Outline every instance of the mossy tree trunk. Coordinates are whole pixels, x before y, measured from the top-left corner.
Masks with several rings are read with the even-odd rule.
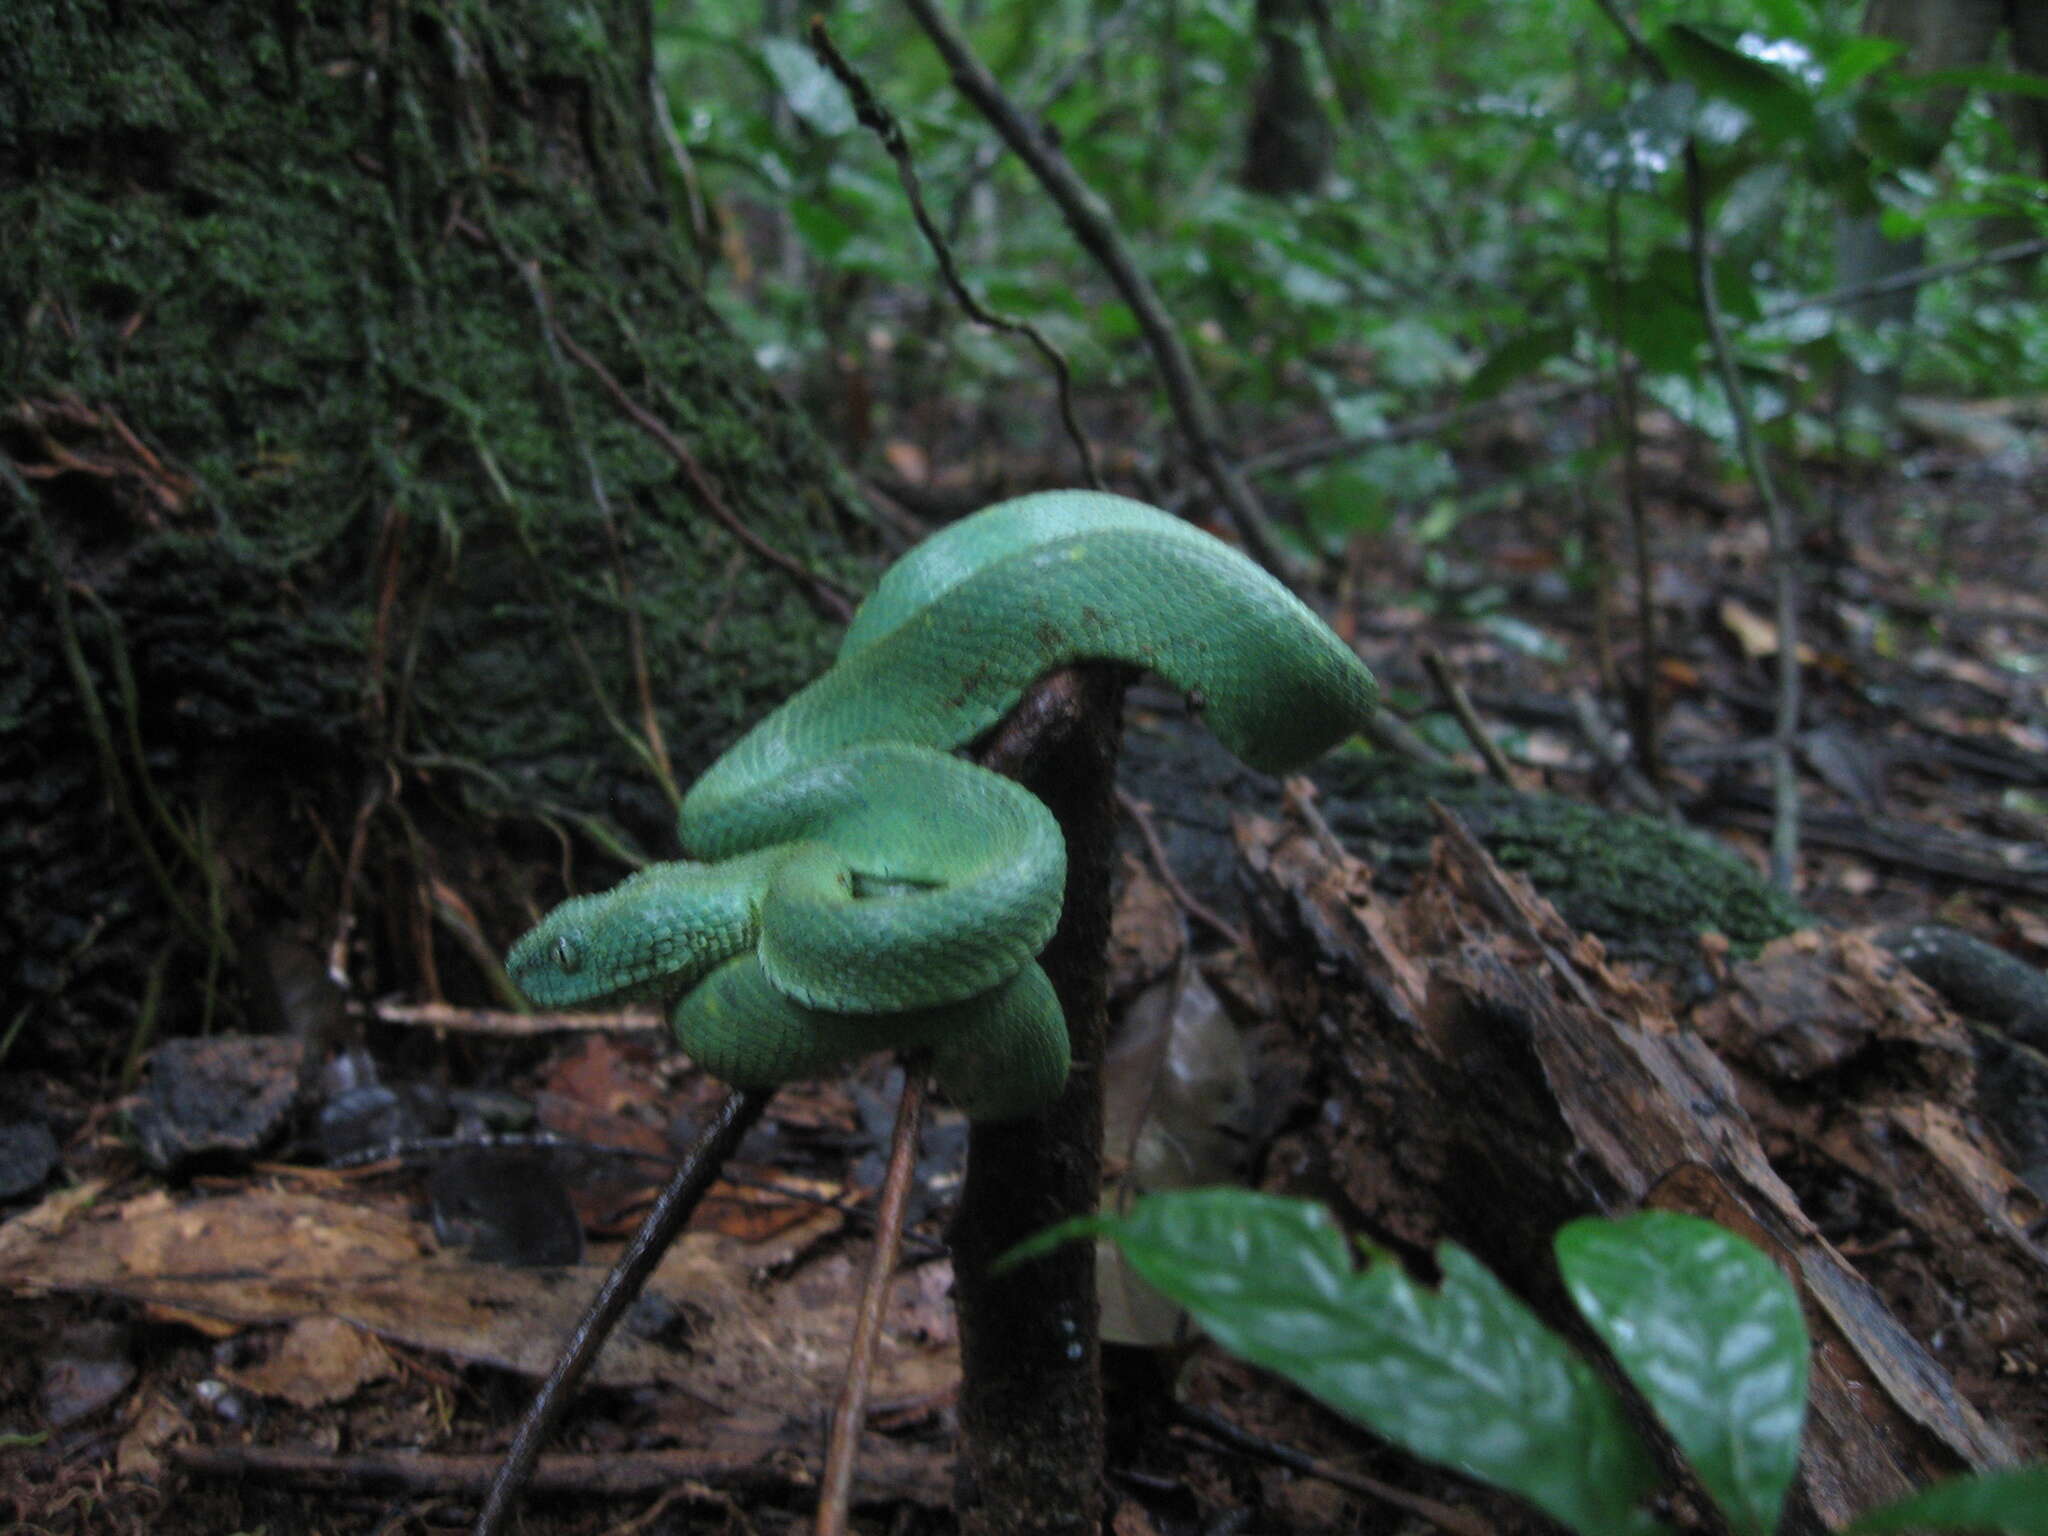
[[[0,618],[7,650],[0,676],[0,982],[18,1050],[54,1064],[103,1065],[143,999],[160,999],[166,1029],[244,1008],[234,976],[288,928],[318,955],[348,913],[359,937],[348,964],[361,985],[474,987],[538,893],[494,879],[493,849],[588,886],[602,873],[569,868],[570,826],[626,849],[667,852],[671,789],[827,658],[837,594],[858,588],[876,540],[828,456],[709,308],[670,197],[676,170],[656,125],[647,0],[192,6],[24,0],[0,8],[0,357]]]

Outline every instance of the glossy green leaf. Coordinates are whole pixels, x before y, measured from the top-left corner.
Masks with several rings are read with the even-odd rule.
[[[1446,1243],[1437,1253],[1443,1282],[1431,1291],[1384,1257],[1356,1270],[1348,1243],[1328,1214],[1313,1204],[1231,1189],[1146,1196],[1125,1217],[1084,1218],[1024,1244],[1018,1257],[1074,1235],[1107,1235],[1146,1282],[1178,1302],[1224,1349],[1280,1373],[1329,1405],[1417,1455],[1518,1493],[1586,1536],[1643,1536],[1661,1529],[1639,1506],[1658,1486],[1655,1470],[1612,1390],[1466,1251]]]
[[[1653,1211],[1618,1220],[1586,1219],[1561,1228],[1555,1242],[1558,1261],[1573,1300],[1643,1395],[1740,1536],[1766,1536],[1774,1529],[1795,1469],[1806,1403],[1809,1345],[1796,1290],[1773,1262],[1754,1246],[1711,1222],[1675,1213]]]
[[[1749,115],[1766,138],[1776,141],[1807,137],[1813,126],[1813,103],[1807,92],[1787,73],[1693,25],[1675,22],[1656,37],[1653,46],[1674,75],[1695,85],[1703,94],[1736,106]]]
[[[1861,1516],[1841,1536],[1882,1536],[1911,1531],[2002,1531],[2014,1536],[2048,1536],[2048,1466],[2036,1465],[2022,1468],[1963,1476],[1945,1481]]]
[[[1651,373],[1683,374],[1693,372],[1707,337],[1688,253],[1678,246],[1663,246],[1649,253],[1642,272],[1624,276],[1618,283],[1604,267],[1589,267],[1585,279],[1601,317]]]

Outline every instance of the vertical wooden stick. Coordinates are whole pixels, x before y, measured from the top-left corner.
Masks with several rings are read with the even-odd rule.
[[[1033,690],[982,756],[985,763],[1020,779],[1054,811],[1069,848],[1067,886],[1061,926],[1040,960],[1061,999],[1073,1047],[1074,1067],[1063,1096],[1036,1118],[974,1125],[962,1203],[951,1229],[964,1373],[961,1407],[965,1480],[959,1518],[969,1536],[1095,1536],[1101,1527],[1104,1427],[1093,1245],[1076,1243],[1009,1275],[991,1276],[991,1264],[1015,1243],[1053,1223],[1095,1209],[1100,1190],[1106,953],[1116,812],[1113,771],[1119,735],[1122,670],[1093,665],[1057,674]]]
[[[580,1381],[623,1312],[630,1306],[729,1158],[772,1098],[773,1089],[735,1089],[722,1101],[609,1274],[534,1399],[489,1490],[471,1536],[495,1536],[504,1529],[516,1499],[530,1477],[541,1450]]]
[[[911,1059],[905,1061],[905,1082],[899,1101],[888,1166],[877,1203],[873,1249],[851,1344],[841,1395],[835,1408],[815,1525],[816,1536],[844,1536],[849,1515],[852,1479],[865,1414],[867,1390],[899,1255],[906,1211],[914,1179],[925,1096],[925,1072],[921,1062]]]

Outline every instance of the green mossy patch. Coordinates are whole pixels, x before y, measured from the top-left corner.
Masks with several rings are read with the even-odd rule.
[[[0,7],[0,228],[1,355],[0,449],[26,472],[65,579],[107,604],[136,677],[141,754],[176,816],[274,795],[299,844],[247,854],[317,867],[375,774],[396,784],[409,862],[495,817],[595,815],[614,833],[664,851],[668,801],[630,740],[642,718],[630,637],[636,624],[656,715],[684,782],[741,728],[827,663],[834,636],[789,577],[746,555],[588,372],[545,343],[540,306],[690,446],[731,511],[761,538],[848,589],[865,586],[873,533],[821,446],[708,308],[664,197],[635,4],[430,4],[401,9],[42,2]],[[152,908],[108,805],[72,679],[52,657],[53,604],[17,492],[0,483],[0,583],[13,678],[0,711],[0,779],[38,786],[0,801],[0,841],[32,869],[5,900],[6,945],[45,978],[78,972],[55,950],[112,944],[106,913]],[[337,870],[309,883],[295,871],[229,870],[231,922],[258,921],[257,887],[281,886],[308,920],[331,920]],[[115,719],[114,633],[88,603],[77,618],[81,651]],[[196,900],[206,880],[172,860],[176,878]],[[154,955],[161,925],[129,947]]]
[[[1382,758],[1341,757],[1317,773],[1329,797],[1325,810],[1331,826],[1383,876],[1402,884],[1425,865],[1438,826],[1429,804],[1433,799],[1461,817],[1501,866],[1525,875],[1574,927],[1596,934],[1619,954],[1685,966],[1696,960],[1699,934],[1724,934],[1738,954],[1751,955],[1771,940],[1811,924],[1798,907],[1729,850],[1702,835],[1647,816],[1608,813],[1555,795],[1523,793],[1456,769],[1430,769]]]

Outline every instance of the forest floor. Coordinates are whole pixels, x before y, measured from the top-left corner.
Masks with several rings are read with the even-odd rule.
[[[398,1532],[460,1530],[524,1400],[673,1154],[719,1090],[662,1049],[649,1018],[535,1040],[444,1035],[423,1052],[421,1030],[462,1020],[387,1007],[368,1034],[370,1075],[325,1097],[330,1122],[358,1114],[417,1143],[411,1155],[331,1166],[303,1109],[283,1141],[258,1134],[171,1182],[145,1167],[119,1101],[17,1080],[57,1134],[63,1172],[1,1206],[0,1516],[38,1533]],[[1927,411],[1884,471],[1813,472],[1801,784],[1807,831],[1796,896],[1831,929],[1859,932],[1936,918],[2048,966],[2048,423],[2039,400]],[[826,1411],[839,1390],[894,1102],[894,1069],[877,1063],[854,1078],[781,1092],[581,1396],[519,1529],[539,1533],[794,1529],[808,1522]],[[1180,1103],[1165,1135],[1194,1174],[1337,1198],[1405,1252],[1421,1252],[1449,1223],[1388,1201],[1382,1147],[1332,1124],[1362,1110],[1283,973],[1287,938],[1250,919],[1244,892],[1282,863],[1278,822],[1236,844],[1263,869],[1229,883],[1193,875],[1194,914],[1135,839],[1119,910],[1112,989],[1135,1021],[1109,1071],[1113,1164],[1140,1161],[1144,1112],[1167,1054],[1220,1053],[1207,1113]],[[1587,593],[1565,563],[1582,517],[1567,501],[1524,497],[1423,542],[1412,531],[1353,546],[1335,618],[1433,744],[1470,759],[1418,658],[1425,642],[1443,653],[1510,759],[1516,784],[1625,810],[1621,771],[1589,743],[1572,695],[1584,689],[1623,719]],[[1118,1534],[1384,1529],[1444,1500],[1483,1530],[1537,1530],[1510,1501],[1412,1461],[1216,1350],[1176,1340],[1172,1322],[1112,1284],[1110,1353],[1112,1508]],[[1761,515],[1745,490],[1718,481],[1683,435],[1666,426],[1647,445],[1664,782],[1688,820],[1764,866],[1775,629]],[[1956,1297],[1908,1189],[1874,1197],[1886,1173],[1809,1099],[1778,1091],[1727,1045],[1764,1146],[1830,1240],[2022,1452],[2048,1456],[2048,1409],[2041,1406],[2048,1263],[2024,1219],[1973,1295]],[[966,1141],[958,1118],[940,1111],[927,1125],[904,1262],[891,1297],[857,1484],[861,1529],[948,1530],[958,1365],[943,1232]],[[1693,978],[1631,978],[1586,951],[1580,963],[1602,995],[1709,1029]],[[1544,422],[1531,414],[1467,433],[1460,464],[1479,483],[1545,455]],[[1386,909],[1391,947],[1427,969],[1424,916],[1467,899],[1441,866]],[[300,1104],[297,1058],[194,1061],[194,1079]],[[418,1148],[521,1119],[567,1145]],[[1934,1045],[1946,1024],[1918,992],[1914,1071],[1955,1084]],[[1643,661],[1631,602],[1612,600],[1611,670],[1631,678]],[[912,511],[966,510],[988,485],[895,485]],[[1170,793],[1147,784],[1142,815],[1171,820]],[[1705,970],[1726,983],[1727,956],[1706,945]],[[425,1056],[437,1070],[375,1081]],[[1462,907],[1467,945],[1485,916]]]

